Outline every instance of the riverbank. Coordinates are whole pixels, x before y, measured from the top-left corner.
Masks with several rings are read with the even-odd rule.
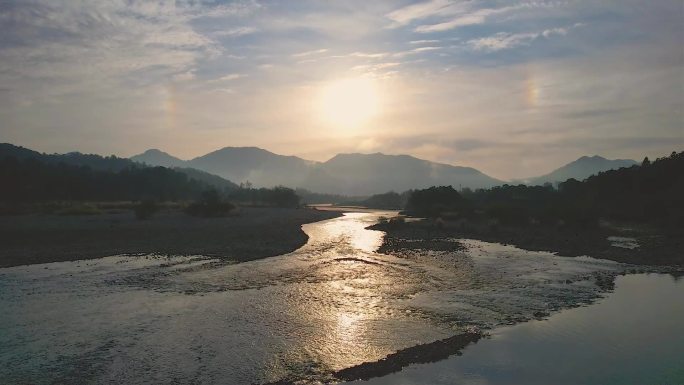
[[[385,223],[371,226],[370,229],[387,232],[378,251],[384,253],[398,253],[415,248],[434,250],[455,251],[462,247],[455,239],[459,238],[473,239],[510,245],[526,250],[555,252],[562,257],[588,256],[630,264],[684,267],[684,234],[674,232],[668,233],[659,233],[651,229],[616,229],[603,226],[595,229],[576,229],[572,230],[541,226],[525,227],[500,225],[493,228],[484,226],[469,226],[457,221],[443,221],[438,226],[431,220]],[[617,247],[608,237],[625,237],[636,242],[638,248]]]
[[[246,261],[283,254],[296,250],[307,242],[308,237],[300,228],[304,224],[342,216],[339,212],[306,209],[240,208],[239,212],[232,216],[219,218],[203,218],[191,217],[178,210],[163,210],[148,220],[137,220],[132,211],[94,215],[25,215],[0,217],[0,267],[96,258],[119,254],[143,254],[154,253],[180,255],[200,254],[239,261]]]

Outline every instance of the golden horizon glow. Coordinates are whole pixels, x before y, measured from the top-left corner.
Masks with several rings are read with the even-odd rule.
[[[316,100],[316,111],[322,121],[344,132],[352,131],[365,125],[379,114],[381,96],[375,79],[367,77],[357,77],[340,79],[327,83],[321,88]]]

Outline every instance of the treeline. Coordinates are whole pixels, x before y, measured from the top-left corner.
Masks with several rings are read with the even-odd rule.
[[[300,198],[294,190],[286,187],[277,186],[272,188],[250,188],[242,187],[227,192],[226,199],[232,202],[239,203],[245,205],[257,206],[294,207],[298,207],[300,203]]]
[[[642,165],[603,172],[582,181],[571,179],[559,184],[557,189],[551,186],[504,185],[485,190],[463,190],[459,192],[450,187],[435,187],[411,192],[404,211],[409,214],[418,216],[497,220],[505,224],[541,224],[579,226],[594,226],[602,218],[625,221],[644,222],[667,226],[684,226],[684,152],[674,152],[668,157],[660,158],[653,162],[645,159]]]
[[[76,166],[62,162],[50,163],[30,158],[21,160],[11,157],[0,158],[0,178],[3,182],[3,187],[0,191],[0,200],[10,202],[67,201],[123,201],[146,200],[168,201],[179,200],[192,200],[200,197],[202,192],[213,187],[205,183],[189,178],[185,174],[162,167],[150,167],[130,166],[117,171],[109,171],[95,170],[87,166]]]
[[[397,210],[406,206],[409,197],[412,191],[407,191],[400,194],[392,191],[390,192],[380,194],[376,194],[366,198],[360,199],[351,199],[349,198],[335,202],[341,206],[360,206],[374,209]]]
[[[203,207],[229,207],[216,204],[227,200],[234,203],[264,206],[297,207],[300,199],[294,190],[285,187],[263,188],[239,187],[233,183],[217,176],[195,169],[151,167],[113,156],[106,157],[73,153],[63,155],[53,154],[44,154],[9,144],[0,144],[0,180],[2,184],[0,191],[0,201],[11,204],[56,201],[197,201]]]

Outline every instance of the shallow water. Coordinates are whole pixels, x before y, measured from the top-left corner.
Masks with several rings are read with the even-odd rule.
[[[246,384],[267,382],[285,378],[312,382],[329,379],[332,371],[380,359],[398,350],[452,336],[472,327],[487,329],[532,318],[535,313],[546,313],[593,301],[603,295],[595,280],[624,271],[623,264],[588,258],[566,258],[477,241],[464,241],[470,249],[459,253],[411,253],[400,258],[373,253],[382,241],[382,233],[364,229],[380,216],[391,216],[392,212],[348,213],[343,217],[303,226],[310,238],[307,244],[291,254],[240,264],[228,264],[200,256],[179,257],[151,256],[134,257],[116,256],[92,260],[14,267],[0,270],[0,377],[11,383],[114,383],[187,382]]]
[[[358,383],[366,385],[469,384],[507,384],[560,384],[610,385],[637,384],[684,384],[684,335],[681,328],[684,323],[684,279],[662,274],[641,274],[617,277],[615,292],[593,305],[564,311],[542,321],[534,321],[494,330],[491,338],[465,348],[462,355],[432,364],[410,366],[395,374]]]

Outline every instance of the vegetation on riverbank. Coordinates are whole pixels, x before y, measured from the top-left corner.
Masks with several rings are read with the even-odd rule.
[[[120,205],[120,209],[134,209],[141,220],[154,214],[154,207],[169,204],[179,205],[192,215],[209,217],[226,215],[237,205],[247,206],[295,208],[299,206],[300,198],[293,190],[285,187],[255,188],[248,184],[239,186],[222,178],[195,169],[181,168],[150,167],[121,158],[73,153],[63,155],[43,154],[27,149],[7,144],[0,144],[0,175],[4,188],[0,190],[0,214],[11,215],[31,213],[61,213],[65,215],[100,214],[105,212],[96,207],[106,202],[114,203],[129,202],[125,205]]]
[[[444,239],[469,238],[511,244],[524,249],[551,251],[567,256],[586,255],[637,264],[670,265],[684,265],[684,152],[650,162],[646,159],[642,165],[604,172],[582,182],[571,179],[554,188],[550,185],[543,186],[507,185],[484,190],[458,192],[449,186],[445,186],[413,191],[406,205],[405,214],[427,218],[422,221],[401,223],[380,223],[372,228],[388,232],[380,252],[393,252],[417,245],[430,250],[440,250],[446,247],[458,248]],[[630,248],[616,246],[609,238],[615,236],[633,238],[638,247]]]
[[[671,228],[684,226],[684,151],[652,162],[645,160],[643,165],[604,172],[582,181],[571,179],[559,184],[557,189],[550,186],[505,185],[485,190],[463,190],[459,192],[448,186],[415,191],[410,195],[405,210],[407,214],[422,217],[439,217],[453,219],[466,219],[470,221],[488,221],[493,225],[509,225],[522,226],[539,224],[547,226],[585,228],[598,226],[601,219],[624,222],[629,222]]]

